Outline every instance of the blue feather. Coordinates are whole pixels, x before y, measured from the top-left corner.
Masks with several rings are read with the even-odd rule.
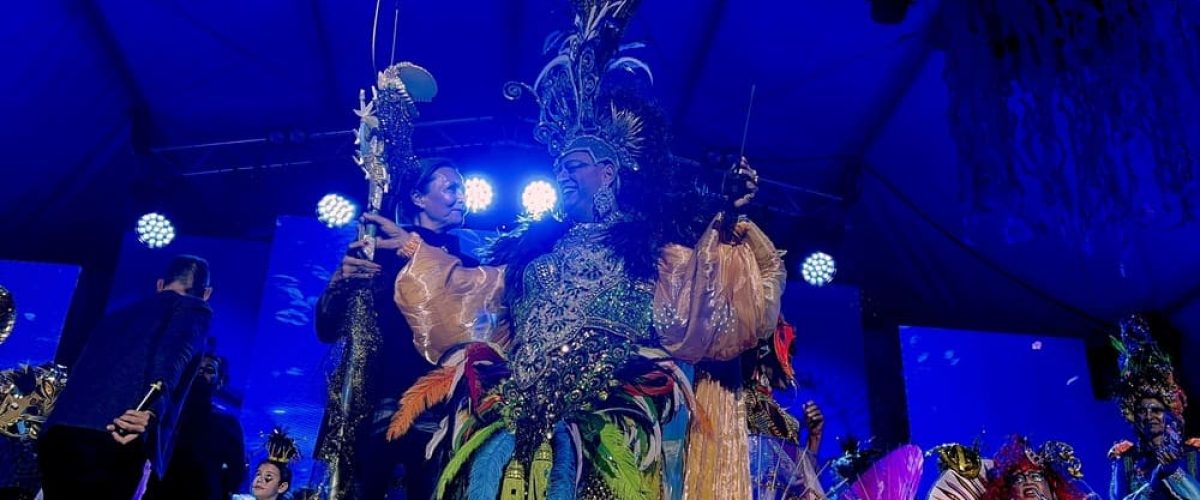
[[[573,442],[563,423],[559,422],[556,426],[553,438],[553,462],[550,474],[550,482],[547,494],[547,500],[573,500],[576,496],[576,474],[577,470],[576,455]]]
[[[482,446],[473,458],[469,476],[467,499],[472,500],[495,500],[498,496],[502,481],[504,470],[513,454],[515,446],[515,438],[513,434],[507,431],[501,431]]]

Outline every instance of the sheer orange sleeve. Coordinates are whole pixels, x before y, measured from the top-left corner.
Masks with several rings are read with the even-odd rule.
[[[735,242],[721,241],[718,230],[720,219],[720,215],[705,232],[694,250],[677,245],[667,247],[660,263],[654,301],[654,315],[655,325],[664,347],[679,359],[691,362],[707,359],[728,360],[755,346],[758,340],[769,337],[774,330],[780,309],[781,296],[786,280],[786,270],[779,252],[763,232],[752,222],[742,220],[735,225]]]
[[[413,331],[413,341],[419,352],[431,363],[436,363],[447,349],[464,342],[475,341],[486,341],[504,345],[508,343],[509,331],[503,300],[505,267],[501,266],[464,267],[459,259],[436,247],[422,244],[416,246],[408,262],[396,276],[394,300]]]

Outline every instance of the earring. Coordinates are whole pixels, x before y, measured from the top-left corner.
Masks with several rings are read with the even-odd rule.
[[[617,214],[615,193],[611,186],[604,186],[593,195],[593,210],[596,220],[606,222],[611,221]]]

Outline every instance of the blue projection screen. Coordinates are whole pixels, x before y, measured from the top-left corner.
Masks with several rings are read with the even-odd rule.
[[[0,260],[0,283],[12,293],[17,311],[17,319],[12,335],[0,348],[0,369],[12,368],[22,363],[38,364],[53,360],[81,271],[77,265]]]

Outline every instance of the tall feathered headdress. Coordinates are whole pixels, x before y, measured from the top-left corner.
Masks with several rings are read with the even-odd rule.
[[[286,430],[279,428],[274,428],[271,433],[266,436],[266,441],[265,445],[267,452],[267,459],[272,462],[283,464],[288,464],[294,460],[300,458],[300,451],[294,439],[287,434]]]
[[[562,41],[557,55],[546,65],[532,85],[512,81],[505,85],[504,94],[512,101],[527,93],[534,95],[540,108],[540,118],[534,132],[535,139],[548,147],[550,154],[556,157],[574,151],[589,151],[597,161],[611,160],[620,169],[638,170],[644,139],[642,118],[633,110],[625,109],[614,99],[608,88],[620,76],[632,76],[652,83],[652,75],[647,65],[639,59],[624,55],[624,51],[636,45],[622,46],[621,41],[630,19],[641,0],[575,0],[574,28]]]
[[[1158,345],[1151,336],[1147,321],[1141,316],[1133,315],[1120,322],[1120,337],[1110,339],[1119,356],[1118,361],[1120,372],[1115,392],[1123,415],[1129,423],[1134,421],[1136,406],[1142,398],[1153,398],[1160,399],[1172,414],[1181,422],[1186,408],[1186,396],[1181,387],[1176,383],[1170,358]]]

